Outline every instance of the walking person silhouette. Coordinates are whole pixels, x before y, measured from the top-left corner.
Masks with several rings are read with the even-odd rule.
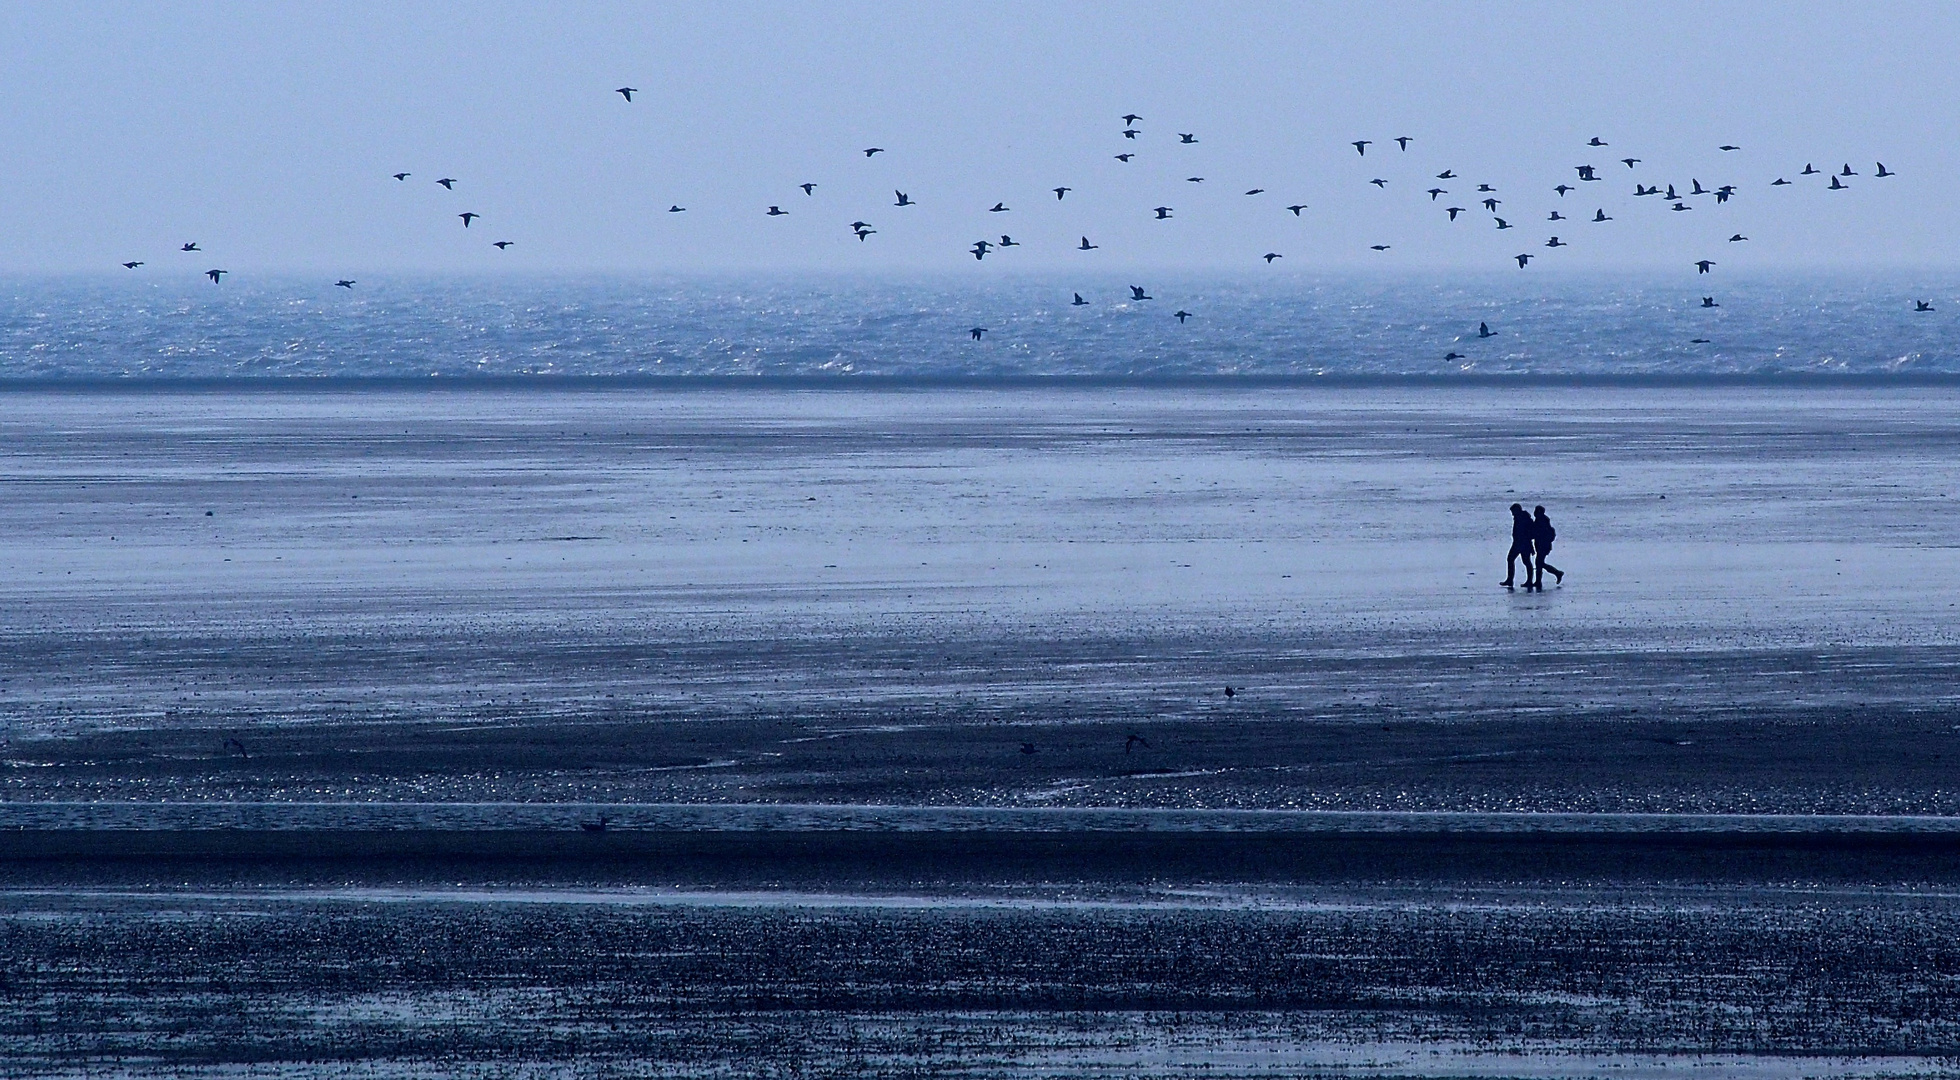
[[[1535,506],[1535,516],[1532,522],[1532,543],[1535,550],[1535,572],[1528,587],[1542,592],[1542,576],[1547,571],[1553,573],[1557,582],[1562,583],[1563,572],[1546,561],[1556,536],[1556,531],[1547,515],[1544,506]]]
[[[1507,574],[1502,583],[1503,587],[1510,588],[1514,586],[1516,559],[1523,557],[1526,571],[1526,589],[1532,588],[1534,569],[1534,538],[1535,522],[1519,503],[1513,503],[1510,508],[1513,518],[1513,534],[1511,546],[1506,560]]]

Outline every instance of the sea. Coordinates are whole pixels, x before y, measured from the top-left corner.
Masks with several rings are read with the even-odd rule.
[[[1763,277],[1171,275],[1101,278],[615,277],[260,279],[241,271],[220,285],[160,275],[0,281],[0,1076],[1899,1077],[1960,1073],[1960,279],[1882,273]],[[1506,580],[1511,504],[1544,507],[1559,530],[1543,590]]]

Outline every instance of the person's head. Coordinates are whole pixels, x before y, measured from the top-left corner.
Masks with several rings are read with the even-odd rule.
[[[1523,509],[1520,503],[1513,503],[1510,507],[1511,512],[1515,514],[1523,514]]]
[[[1544,518],[1546,514],[1545,506],[1539,505],[1534,508],[1534,515],[1539,518]]]

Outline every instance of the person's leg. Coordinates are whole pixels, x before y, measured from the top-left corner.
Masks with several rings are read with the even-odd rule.
[[[1500,584],[1504,587],[1513,587],[1515,579],[1515,567],[1520,554],[1524,555],[1527,572],[1527,581],[1529,580],[1531,557],[1529,553],[1520,552],[1515,546],[1509,551],[1506,564],[1507,568],[1506,579]]]
[[[1541,589],[1543,572],[1550,571],[1558,581],[1562,582],[1563,574],[1560,570],[1546,561],[1546,553],[1542,553],[1537,556],[1538,579]]]

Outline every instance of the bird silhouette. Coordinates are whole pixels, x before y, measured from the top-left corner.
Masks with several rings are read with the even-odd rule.
[[[672,213],[678,213],[683,212],[687,209],[677,204],[671,204],[667,212]]]
[[[340,279],[335,282],[335,287],[345,288],[351,290],[357,282],[351,279]]]
[[[1203,177],[1188,177],[1184,179],[1188,182],[1199,183],[1205,182]]]
[[[1690,344],[1706,344],[1710,343],[1710,339],[1702,338],[1691,339]]]
[[[1698,179],[1691,178],[1692,188],[1690,194],[1691,196],[1708,194],[1708,191],[1703,188]]]
[[[1272,252],[1268,252],[1261,257],[1270,265],[1274,260],[1284,257],[1280,253]]]
[[[1629,157],[1620,160],[1631,170],[1635,165],[1644,159]]]
[[[1595,223],[1600,223],[1613,220],[1611,216],[1605,214],[1602,208],[1596,210],[1595,216],[1591,220]]]
[[[481,215],[471,212],[464,212],[457,215],[463,222],[465,228],[470,227],[472,221]]]
[[[629,87],[616,88],[615,92],[619,94],[629,103],[632,101],[632,95],[637,92],[637,88]]]
[[[1464,359],[1466,358],[1464,354],[1451,351],[1446,353],[1444,360],[1446,362]]]
[[[1839,175],[1845,177],[1849,177],[1859,175],[1851,167],[1848,163],[1845,162]]]
[[[1264,193],[1265,189],[1261,188],[1254,188],[1244,192],[1244,196],[1255,196],[1259,194]]]
[[[230,272],[222,269],[212,269],[206,271],[205,274],[214,284],[220,283],[221,277]]]
[[[1369,183],[1380,188],[1385,188],[1387,183],[1385,179],[1378,178],[1369,180]]]
[[[1928,301],[1919,300],[1915,302],[1915,312],[1930,312],[1935,310],[1932,304]]]
[[[1099,245],[1095,245],[1091,244],[1086,236],[1082,236],[1077,250],[1086,251],[1099,249]]]
[[[1494,220],[1496,229],[1501,230],[1509,229],[1513,227],[1509,224],[1507,220],[1497,216]]]
[[[436,183],[444,187],[449,190],[453,190],[453,187],[456,182],[455,178],[445,178],[437,179]]]
[[[1812,175],[1818,173],[1820,170],[1815,169],[1813,164],[1808,163],[1799,175]]]
[[[1453,206],[1445,209],[1450,221],[1454,222],[1460,213],[1466,212],[1466,208]]]
[[[980,341],[989,330],[988,328],[979,327],[975,327],[968,330],[973,341]],[[1032,744],[1023,744],[1027,746]]]
[[[1549,213],[1548,221],[1557,221],[1566,220],[1562,214],[1558,211],[1554,210]]]
[[[1301,211],[1308,208],[1306,204],[1294,204],[1286,207],[1286,209],[1293,213],[1296,217],[1300,216]]]
[[[813,191],[816,184],[808,182],[798,185],[805,193],[807,197],[813,195]]]
[[[1558,236],[1552,236],[1547,242],[1545,246],[1553,248],[1571,245],[1564,243]]]
[[[1073,299],[1070,306],[1086,306],[1089,302],[1084,299],[1079,292],[1073,294]]]
[[[1704,259],[1698,261],[1694,264],[1698,269],[1698,274],[1705,274],[1709,273],[1713,265],[1715,265],[1714,261]]]
[[[1121,132],[1126,139],[1135,140],[1140,133],[1139,129],[1131,128],[1126,128]]]
[[[905,206],[916,205],[910,198],[908,194],[902,191],[895,191],[896,201],[894,205],[902,207]]]
[[[870,158],[877,154],[886,151],[881,147],[865,148],[862,152],[866,158]]]
[[[1114,155],[1115,159],[1125,163],[1128,163],[1135,155],[1131,153],[1123,153],[1121,154]]]
[[[1829,186],[1829,190],[1847,190],[1848,186],[1842,184],[1837,176],[1833,176]]]
[[[1494,192],[1496,189],[1488,183],[1480,183],[1477,188],[1477,191],[1482,192]]]
[[[1478,337],[1481,339],[1495,336],[1495,332],[1488,327],[1487,322],[1480,322],[1478,330]]]
[[[1062,201],[1066,194],[1074,189],[1064,186],[1052,189],[1055,194],[1058,201]]]
[[[1595,181],[1599,179],[1595,174],[1595,167],[1590,165],[1574,166],[1582,182]]]
[[[1397,137],[1393,140],[1397,143],[1400,150],[1405,152],[1410,141],[1412,141],[1411,137]]]
[[[1739,150],[1739,146],[1725,144],[1717,148],[1725,152],[1731,152]]]
[[[878,230],[866,228],[859,228],[854,230],[854,235],[863,243],[869,235],[875,234]]]
[[[408,172],[398,172],[392,176],[399,181],[404,181],[412,174]]]
[[[1437,174],[1435,178],[1441,180],[1448,180],[1456,178],[1457,175],[1451,170],[1447,169],[1442,172]]]
[[[1561,184],[1552,189],[1557,192],[1562,199],[1568,192],[1576,189],[1569,185]]]
[[[1746,241],[1748,238],[1742,234],[1736,233],[1731,236],[1728,240],[1729,243]]]
[[[1589,140],[1587,145],[1593,147],[1603,147],[1609,145],[1598,137],[1596,136]]]
[[[1533,256],[1528,253],[1521,253],[1513,257],[1517,260],[1519,268],[1525,268]]]
[[[1132,294],[1131,301],[1145,301],[1155,299],[1148,295],[1143,287],[1132,285],[1129,287]]]
[[[1181,144],[1196,144],[1198,141],[1194,134],[1186,133],[1179,134]]]
[[[1174,316],[1181,325],[1190,317],[1192,317],[1192,313],[1181,309],[1173,313]]]
[[[492,246],[496,247],[500,250],[506,249],[514,243],[507,240],[501,240],[493,243]]]
[[[1663,197],[1667,200],[1672,201],[1680,199],[1680,197],[1676,192],[1673,184],[1669,184]]]
[[[1127,114],[1121,118],[1124,122],[1126,126],[1133,126],[1144,117],[1136,114]]]
[[[1501,204],[1502,200],[1494,198],[1488,198],[1482,201],[1482,203],[1486,210],[1494,213],[1496,209]]]
[[[1172,218],[1172,208],[1164,206],[1160,206],[1153,209],[1157,220],[1163,220]]]
[[[1006,212],[1010,209],[1005,206],[1003,202],[998,202],[988,210],[992,213]]]
[[[1134,746],[1139,745],[1149,750],[1150,744],[1142,736],[1133,733],[1128,735],[1124,749],[1125,754],[1131,753]]]
[[[1365,157],[1365,147],[1371,144],[1371,140],[1355,140],[1352,144],[1357,150],[1358,154]]]
[[[770,205],[766,212],[766,216],[786,216],[788,212],[783,210],[777,205]]]
[[[1380,244],[1370,245],[1370,249],[1379,252],[1384,252],[1391,249],[1392,245]]]
[[[1701,298],[1701,308],[1715,308],[1720,306],[1712,296],[1705,296]]]
[[[994,245],[987,241],[982,240],[976,242],[970,251],[977,260],[984,260],[985,256]]]
[[[1769,186],[1785,186],[1790,184],[1791,182],[1786,179],[1780,177]]]
[[[1433,202],[1437,200],[1440,194],[1448,193],[1447,189],[1435,188],[1427,189],[1426,193],[1430,194]]]
[[[1003,234],[997,247],[1005,248],[1022,245],[1012,240],[1010,236]]]
[[[1670,207],[1671,211],[1679,212],[1692,211],[1693,208],[1688,206],[1681,202],[1677,202]]]
[[[131,261],[120,264],[129,269],[136,269],[146,264],[141,261]]]
[[[183,244],[180,248],[181,252],[195,252],[201,250],[197,243],[193,242]]]
[[[1882,162],[1878,162],[1877,165],[1876,177],[1883,178],[1897,175],[1895,171],[1888,170]]]

